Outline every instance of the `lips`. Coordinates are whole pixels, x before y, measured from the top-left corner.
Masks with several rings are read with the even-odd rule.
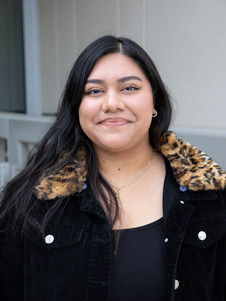
[[[98,124],[103,125],[109,127],[115,127],[122,126],[131,122],[126,119],[122,118],[108,118],[106,119],[105,119]]]

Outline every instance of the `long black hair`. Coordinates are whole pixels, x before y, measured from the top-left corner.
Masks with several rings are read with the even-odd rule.
[[[64,91],[58,109],[56,119],[46,134],[36,146],[25,167],[14,179],[7,184],[2,193],[1,199],[0,216],[0,225],[3,225],[6,217],[9,213],[14,226],[22,224],[25,218],[32,224],[42,230],[45,225],[57,209],[61,208],[62,203],[62,199],[56,199],[50,207],[42,224],[30,217],[30,212],[42,201],[31,197],[33,196],[35,186],[39,183],[40,179],[43,174],[50,174],[55,172],[69,163],[75,155],[77,150],[81,145],[85,146],[86,151],[88,176],[89,182],[96,196],[102,199],[111,227],[118,216],[118,204],[113,192],[106,181],[102,178],[98,170],[98,165],[96,156],[93,148],[92,143],[82,130],[79,121],[78,111],[84,92],[84,88],[88,77],[96,62],[104,55],[116,53],[120,53],[131,58],[141,69],[151,84],[155,103],[155,108],[158,113],[158,117],[153,119],[149,132],[150,141],[151,145],[155,148],[160,138],[167,130],[170,124],[171,118],[171,109],[170,98],[166,89],[152,60],[144,50],[132,40],[122,37],[118,38],[113,36],[103,36],[92,43],[81,53],[72,68],[66,83]],[[64,151],[68,154],[63,161],[58,160]],[[114,214],[112,214],[112,208],[114,208]]]

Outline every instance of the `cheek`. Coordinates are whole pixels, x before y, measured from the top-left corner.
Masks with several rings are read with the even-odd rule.
[[[82,104],[81,104],[79,108],[79,112],[78,110],[79,116],[79,120],[81,127],[82,127],[84,116],[83,112],[84,112]]]
[[[82,101],[78,111],[79,113],[79,120],[81,127],[84,132],[86,132],[86,127],[88,116],[89,115],[86,108],[85,102]]]
[[[90,118],[96,115],[98,111],[99,107],[99,106],[98,102],[92,99],[93,100],[91,100],[84,98],[81,103],[79,109],[79,115],[83,116],[87,116],[85,117]]]
[[[145,131],[145,129],[149,129],[150,125],[151,125],[153,112],[154,108],[153,99],[149,97],[144,97],[142,102],[141,103],[137,108],[138,111],[139,109],[139,114],[140,120],[142,124],[142,128],[143,126]]]
[[[78,113],[79,113],[79,119],[80,125],[85,134],[88,134],[89,132],[92,128],[95,121],[96,113],[97,115],[96,109],[94,104],[84,99],[85,100],[82,100]]]
[[[144,97],[146,96],[142,97],[138,104],[137,102],[135,108],[134,106],[134,111],[136,111],[141,119],[146,120],[151,120],[154,109],[153,99],[150,97],[148,96]]]

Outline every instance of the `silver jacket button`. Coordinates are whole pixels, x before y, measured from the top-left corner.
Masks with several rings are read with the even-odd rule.
[[[206,239],[207,235],[206,232],[202,231],[201,230],[198,234],[198,238],[202,241]]]
[[[176,278],[175,283],[175,291],[179,286],[179,282]]]
[[[52,235],[47,235],[45,238],[46,245],[47,244],[51,244],[54,240],[54,236]]]

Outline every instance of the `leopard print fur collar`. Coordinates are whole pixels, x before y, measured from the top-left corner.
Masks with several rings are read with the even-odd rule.
[[[222,190],[226,188],[226,172],[221,169],[216,163],[203,152],[189,143],[179,139],[173,132],[169,131],[164,134],[159,143],[157,150],[165,157],[169,160],[172,169],[176,180],[180,186],[186,186],[190,191],[207,190]],[[85,149],[79,149],[73,161],[62,169],[56,174],[42,177],[40,183],[36,186],[35,191],[36,194],[39,199],[53,199],[56,197],[62,197],[70,195],[76,192],[80,192],[82,189],[86,180],[87,172],[86,168],[85,153]]]

